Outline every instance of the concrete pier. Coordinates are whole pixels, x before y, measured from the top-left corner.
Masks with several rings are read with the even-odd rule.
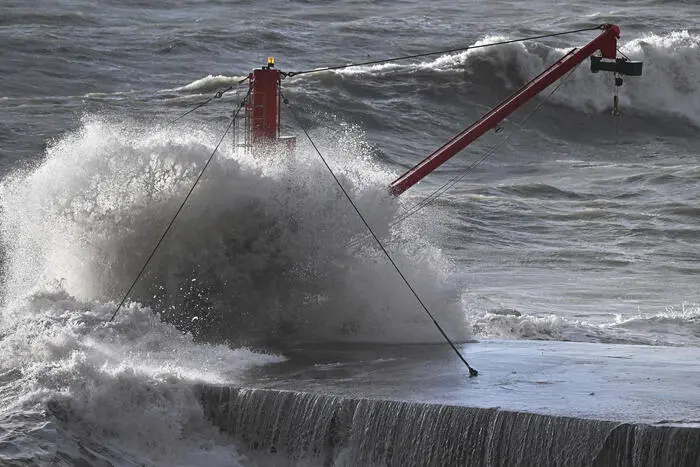
[[[250,458],[268,465],[544,465],[700,466],[700,378],[697,349],[553,342],[487,341],[461,346],[481,375],[470,379],[449,350],[441,346],[313,346],[287,349],[288,361],[251,371],[242,386],[201,386],[202,403],[211,420],[238,441]]]

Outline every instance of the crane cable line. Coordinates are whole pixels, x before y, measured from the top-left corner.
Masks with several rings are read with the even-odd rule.
[[[172,227],[178,216],[185,206],[191,195],[207,169],[226,136],[234,124],[241,110],[245,105],[250,94],[250,89],[238,106],[220,139],[209,157],[177,210],[154,247],[117,307],[111,316],[108,322],[112,322],[121,309],[134,288],[142,276],[153,257]]]
[[[302,123],[294,111],[289,105],[285,96],[281,94],[283,100],[297,124],[304,133],[313,148],[323,163],[340,190],[360,218],[364,225],[388,260],[417,301],[432,321],[440,333],[468,370],[470,377],[478,376],[478,371],[472,367],[443,329],[418,294],[392,257],[353,200],[336,175]]]
[[[340,65],[327,66],[292,72],[280,72],[283,78],[290,78],[306,74],[344,69],[354,67],[366,66],[405,60],[452,53],[515,43],[578,33],[582,32],[605,29],[605,24],[598,26],[547,34],[538,35],[521,38],[495,42],[441,50],[423,53],[407,55],[376,60]]]

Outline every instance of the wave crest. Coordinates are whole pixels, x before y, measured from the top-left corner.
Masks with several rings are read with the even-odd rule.
[[[507,90],[517,89],[564,55],[576,44],[585,43],[581,40],[566,48],[553,47],[537,42],[514,43],[442,55],[434,59],[413,63],[390,63],[323,72],[324,76],[337,76],[341,79],[366,79],[373,74],[382,77],[388,74],[397,75],[404,80],[419,81],[427,86],[439,87],[447,85],[446,79],[452,79],[450,86],[454,87],[454,81],[466,79],[476,93],[492,92],[495,87],[502,86],[504,98]],[[660,35],[653,33],[621,44],[620,49],[633,60],[644,61],[644,72],[642,77],[626,77],[620,92],[620,103],[623,110],[630,109],[648,116],[656,116],[660,113],[688,120],[696,126],[700,126],[700,85],[696,78],[700,71],[700,37],[683,30]],[[553,101],[587,113],[609,112],[612,101],[612,75],[605,73],[593,74],[586,61],[572,72],[571,76],[562,80],[561,88],[551,97]],[[475,46],[508,40],[508,36],[492,35],[474,43]]]

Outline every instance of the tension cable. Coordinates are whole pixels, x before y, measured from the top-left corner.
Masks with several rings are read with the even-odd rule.
[[[397,225],[431,204],[443,194],[447,192],[467,175],[471,171],[488,158],[494,155],[516,132],[509,132],[499,141],[493,146],[481,157],[472,163],[459,173],[450,179],[405,211],[396,219],[390,225],[390,227]],[[522,130],[524,125],[545,105],[547,99],[551,98],[570,77],[578,67],[577,64],[557,85],[537,106],[518,123],[517,130]],[[356,247],[369,237],[363,237],[352,242],[347,246],[350,248]]]
[[[395,223],[401,222],[430,204],[441,195],[446,192],[462,179],[477,166],[492,155],[516,133],[514,132],[509,132],[484,155],[465,168],[463,171],[456,175],[415,205],[408,209]],[[523,126],[543,107],[547,99],[551,98],[570,77],[578,65],[570,71],[565,78],[561,80],[551,92],[542,100],[538,104],[534,109],[519,122],[517,130],[522,130]]]
[[[223,141],[225,137],[234,124],[241,110],[245,105],[250,94],[250,89],[238,106],[233,116],[225,130],[208,159],[204,165],[176,212],[165,229],[163,233],[138,273],[116,309],[109,320],[109,323],[113,321],[115,317],[122,307],[135,286],[141,277],[160,246],[173,225],[175,221],[187,202],[206,170],[210,164]]]
[[[400,269],[390,254],[369,224],[336,175],[318,148],[305,127],[304,127],[294,111],[289,105],[285,96],[280,92],[284,102],[287,106],[292,116],[306,136],[315,151],[318,155],[343,194],[359,217],[386,257],[426,313],[439,331],[460,359],[468,369],[470,377],[474,377],[478,375],[478,371],[470,366],[468,362],[442,328]]]
[[[318,72],[329,71],[355,67],[373,65],[429,56],[446,54],[494,46],[503,45],[540,39],[565,35],[589,31],[605,29],[605,25],[578,29],[555,33],[546,34],[527,37],[490,43],[442,50],[396,57],[343,65],[329,66],[299,71],[293,72],[280,72],[283,78]]]
[[[172,120],[166,123],[170,126],[186,116],[204,106],[210,103],[212,100],[221,98],[226,93],[234,89],[234,87],[244,83],[250,78],[246,77],[233,85],[232,85],[225,89],[217,91],[215,94],[205,101],[199,104]]]

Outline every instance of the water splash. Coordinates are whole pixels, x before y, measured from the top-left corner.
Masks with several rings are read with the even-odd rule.
[[[364,228],[316,157],[302,142],[295,158],[259,157],[232,153],[230,145],[219,153],[131,298],[151,306],[168,320],[216,341],[274,339],[409,342],[439,341],[439,336],[376,248],[366,243],[357,250],[346,246],[365,233]],[[37,167],[16,173],[5,180],[1,188],[3,237],[6,253],[6,297],[17,297],[29,290],[59,281],[68,293],[81,299],[117,300],[134,277],[214,146],[218,136],[212,128],[159,128],[87,117],[80,129],[61,138],[48,149],[46,160]],[[390,229],[391,221],[401,208],[399,201],[388,195],[385,186],[391,176],[373,162],[361,137],[349,129],[345,134],[315,134],[345,186],[376,230],[388,243],[399,264],[456,339],[468,337],[455,292],[448,284],[449,265],[438,249],[423,241],[415,225],[402,224],[400,229]]]
[[[114,322],[106,323],[115,305],[96,301],[79,301],[58,288],[14,300],[3,308],[0,347],[3,357],[0,367],[2,377],[0,405],[8,421],[21,436],[5,440],[8,444],[23,443],[17,454],[49,462],[56,459],[82,460],[90,463],[131,459],[146,460],[157,465],[190,465],[194,461],[217,465],[235,465],[242,458],[230,441],[220,437],[204,418],[193,387],[195,382],[234,382],[242,372],[251,367],[284,360],[280,357],[224,346],[194,345],[192,337],[161,321],[150,309],[134,304],[127,306]],[[4,449],[4,459],[17,461],[9,449]]]

